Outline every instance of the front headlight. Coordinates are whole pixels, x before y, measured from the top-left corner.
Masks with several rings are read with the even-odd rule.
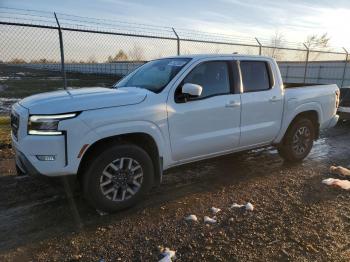
[[[31,135],[61,135],[63,131],[59,131],[58,128],[59,121],[68,119],[76,117],[79,113],[67,113],[69,114],[53,115],[32,115],[29,117],[28,128],[28,134]]]

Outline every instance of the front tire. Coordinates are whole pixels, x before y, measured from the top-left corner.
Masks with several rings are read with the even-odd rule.
[[[97,209],[107,212],[114,212],[131,206],[135,204],[149,191],[153,184],[154,178],[154,168],[150,156],[141,148],[132,144],[121,144],[112,146],[104,151],[97,154],[93,160],[89,165],[83,178],[83,189],[86,199]]]
[[[285,135],[281,144],[277,148],[280,155],[283,158],[287,161],[294,162],[298,162],[303,160],[310,152],[312,148],[315,137],[315,128],[313,123],[310,119],[306,118],[300,118],[293,122],[291,126],[287,131]]]

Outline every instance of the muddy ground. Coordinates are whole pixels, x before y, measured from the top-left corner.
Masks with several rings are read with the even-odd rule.
[[[0,63],[0,90],[1,94],[0,101],[0,106],[2,99],[5,105],[9,99],[22,98],[35,94],[45,92],[59,90],[63,88],[63,81],[61,71],[55,71],[35,69],[27,67],[23,67],[18,65],[8,65]],[[107,74],[88,74],[68,72],[66,73],[67,81],[67,86],[72,88],[79,87],[110,86],[121,78],[120,76]],[[1,106],[0,108],[0,115],[1,113]]]
[[[165,175],[162,186],[150,193],[144,201],[134,208],[115,214],[101,216],[86,204],[78,192],[72,193],[73,197],[68,197],[64,187],[56,180],[25,178],[18,178],[14,174],[11,150],[2,145],[0,179],[0,261],[7,261],[130,261],[158,261],[160,247],[168,247],[176,251],[176,261],[350,261],[350,192],[328,187],[320,183],[322,179],[329,177],[328,170],[331,164],[350,165],[350,123],[344,123],[322,134],[322,138],[317,141],[311,154],[303,163],[291,165],[284,163],[273,148],[268,148],[231,155],[170,170]],[[213,216],[209,208],[213,206],[223,209],[217,215],[218,224],[208,225],[203,224],[203,215]],[[237,209],[231,210],[227,208],[235,202],[244,204],[249,201],[256,207],[252,212]],[[200,221],[196,222],[184,222],[184,217],[190,214],[196,214]]]

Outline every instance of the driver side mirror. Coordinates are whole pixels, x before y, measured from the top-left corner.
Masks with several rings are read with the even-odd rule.
[[[185,83],[182,87],[182,94],[186,95],[184,96],[195,97],[199,97],[201,94],[203,89],[202,86],[198,85],[199,84]]]

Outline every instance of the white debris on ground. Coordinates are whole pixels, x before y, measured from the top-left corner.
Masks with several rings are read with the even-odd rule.
[[[241,208],[245,205],[236,204],[238,203],[233,203],[230,208],[232,209],[233,208]]]
[[[161,262],[171,262],[174,257],[175,259],[175,254],[176,252],[172,250],[168,249],[170,248],[166,248],[162,251],[162,255],[165,256],[160,260],[158,261]]]
[[[335,179],[333,178],[330,178],[322,180],[322,183],[327,185],[341,188],[345,190],[350,190],[350,181],[346,180]]]
[[[252,211],[254,210],[254,206],[249,202],[244,205],[239,204],[235,203],[232,204],[230,208],[232,209],[235,208],[241,208],[246,207],[244,208],[248,211]]]
[[[186,221],[192,221],[197,222],[198,220],[197,216],[192,214],[186,217],[185,218]]]
[[[253,211],[254,210],[254,206],[249,202],[245,205],[245,209],[248,211]]]
[[[217,223],[217,221],[215,217],[213,218],[207,217],[209,216],[204,216],[204,223],[208,223],[212,224]]]
[[[350,176],[350,170],[345,168],[341,166],[331,166],[330,168],[330,172],[331,174],[335,174],[345,176]]]
[[[211,211],[215,214],[221,211],[221,209],[219,208],[213,207],[212,206]]]
[[[109,214],[109,213],[96,209],[96,211],[100,216],[104,216]]]

